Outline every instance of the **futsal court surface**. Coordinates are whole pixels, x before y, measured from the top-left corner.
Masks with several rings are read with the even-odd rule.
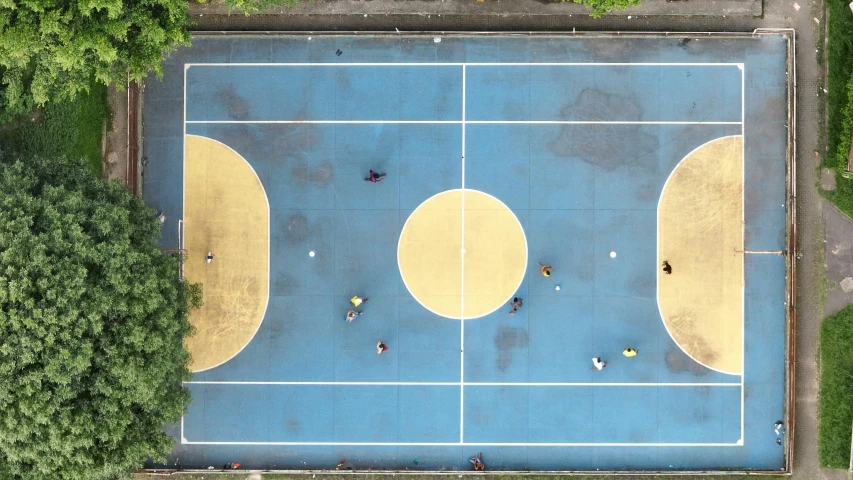
[[[194,400],[179,425],[169,428],[177,443],[168,465],[194,469],[240,461],[243,468],[290,469],[354,469],[470,470],[469,458],[482,451],[487,470],[784,470],[787,439],[773,428],[785,415],[787,154],[788,38],[771,34],[720,38],[429,35],[359,36],[199,36],[165,62],[165,77],[144,83],[144,199],[166,214],[162,247],[185,250],[184,278],[203,284],[205,306],[190,315],[197,333],[187,340],[195,378],[186,383]],[[379,183],[364,181],[370,170],[388,174]],[[516,315],[509,314],[514,296],[524,300]],[[551,276],[540,275],[538,262],[554,267]],[[350,308],[364,313],[350,323],[344,318]],[[356,294],[370,300],[356,308],[349,301]],[[593,367],[594,356],[608,363],[602,371]],[[635,357],[622,356],[626,346],[640,351]],[[389,349],[377,355],[379,340]]]

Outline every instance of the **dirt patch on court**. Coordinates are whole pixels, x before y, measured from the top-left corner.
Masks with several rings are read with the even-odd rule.
[[[215,125],[209,127],[209,131],[200,133],[200,135],[216,139],[235,151],[243,157],[250,160],[256,152],[257,147],[259,144],[259,130],[257,126],[244,124],[232,124],[230,125]]]
[[[646,201],[653,200],[658,198],[660,194],[660,187],[656,185],[648,184],[644,184],[638,188],[636,195],[637,200]]]
[[[295,419],[291,418],[284,423],[288,432],[295,433],[297,433],[301,431],[301,426],[300,422]]]
[[[271,152],[276,150],[281,149],[289,154],[312,148],[320,139],[317,124],[295,123],[292,124],[284,124],[264,125],[263,133],[264,137],[265,145]],[[297,121],[302,121],[307,119],[307,115],[303,111],[297,113],[292,120]]]
[[[612,41],[603,41],[599,38],[591,38],[582,40],[583,50],[593,52],[595,58],[603,57],[610,61],[611,61],[615,58],[622,58],[625,54],[626,46],[624,42]]]
[[[709,364],[713,364],[719,358],[720,352],[711,346],[705,338],[704,332],[697,328],[696,319],[696,311],[682,310],[679,312],[675,312],[667,322],[670,329],[676,333],[675,337],[687,342],[686,345],[682,343],[682,347],[686,349],[690,353],[692,357],[701,359],[702,363]]]
[[[299,186],[304,186],[308,184],[312,184],[321,187],[326,186],[334,177],[334,167],[331,163],[326,162],[312,168],[304,160],[300,160],[291,168],[291,177],[294,183]]]
[[[281,235],[286,243],[290,245],[300,244],[309,238],[311,232],[311,228],[308,219],[304,216],[300,214],[295,214],[290,216],[282,226]]]
[[[231,85],[222,88],[218,93],[219,100],[228,108],[228,114],[231,119],[238,120],[246,120],[249,116],[249,104],[244,98],[236,93]]]
[[[526,348],[529,344],[529,335],[527,330],[522,328],[504,326],[499,328],[495,335],[494,340],[495,347],[498,349],[498,356],[496,362],[496,366],[498,370],[503,371],[513,363],[515,351],[520,348]]]
[[[682,350],[675,346],[673,346],[666,354],[666,364],[668,369],[673,373],[688,372],[693,375],[700,376],[709,374],[709,370],[696,362],[684,353]]]
[[[272,285],[272,292],[276,295],[290,295],[296,293],[301,286],[298,275],[292,275],[281,271],[272,277],[273,284]]]
[[[658,141],[656,137],[642,131],[640,125],[613,125],[609,124],[585,125],[568,124],[561,127],[556,137],[546,144],[550,151],[558,157],[579,159],[590,164],[609,170],[613,170],[624,165],[633,165],[636,159],[655,151],[658,147]],[[617,118],[623,121],[637,121],[641,119],[642,110],[635,94],[615,95],[595,89],[584,89],[572,103],[565,106],[560,113],[560,119],[581,119],[593,121],[611,120]]]
[[[708,411],[706,407],[700,406],[695,409],[691,415],[694,421],[698,423],[704,424],[713,419],[712,415]]]

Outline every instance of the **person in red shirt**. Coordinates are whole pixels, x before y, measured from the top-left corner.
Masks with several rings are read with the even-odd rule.
[[[369,177],[363,180],[375,183],[381,182],[387,174],[386,173],[382,173],[376,172],[371,169],[370,172]]]

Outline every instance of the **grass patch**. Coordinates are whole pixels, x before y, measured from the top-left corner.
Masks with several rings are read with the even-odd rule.
[[[820,346],[820,383],[819,406],[820,411],[819,430],[819,455],[821,467],[847,469],[850,461],[851,445],[851,426],[853,422],[853,370],[853,357],[850,353],[850,349],[853,344],[853,304],[824,320],[821,327]]]
[[[826,129],[827,153],[823,161],[823,166],[834,169],[836,173],[837,187],[834,192],[824,192],[827,198],[846,214],[853,217],[853,179],[846,179],[841,175],[846,168],[851,135],[853,131],[853,16],[846,0],[826,0],[828,16],[827,57],[828,63],[826,85],[827,90],[826,99],[827,124]]]
[[[853,342],[853,306],[849,306],[823,321],[821,328],[820,353],[819,438],[819,460],[822,467],[845,469],[849,468],[851,449],[851,425],[853,421],[853,357],[849,349]],[[827,153],[822,166],[835,169],[837,184],[836,191],[822,193],[848,216],[853,217],[853,179],[844,178],[842,174],[847,166],[847,160],[853,129],[853,16],[846,0],[826,0],[828,14],[826,112],[828,120],[826,128]]]
[[[849,216],[853,217],[853,181],[840,175],[846,169],[853,131],[853,75],[843,84],[843,99],[839,97],[838,102],[828,101],[828,108],[831,115],[836,114],[836,124],[831,119],[828,128],[837,127],[838,132],[829,136],[831,145],[824,165],[835,169],[837,184],[836,191],[826,192],[826,196],[843,211]],[[834,83],[830,81],[830,87]]]
[[[0,147],[26,155],[65,155],[85,158],[92,173],[101,177],[102,169],[102,149],[103,121],[111,115],[107,101],[107,87],[93,81],[88,94],[82,95],[75,100],[61,103],[51,103],[30,113],[19,115],[5,125],[0,125]]]
[[[827,130],[828,150],[829,154],[826,160],[833,167],[839,167],[837,154],[839,143],[844,136],[844,116],[843,111],[848,104],[848,84],[853,74],[853,16],[846,0],[827,0],[826,4],[828,12],[828,27],[827,56],[828,63],[827,76],[827,89],[828,123]],[[850,137],[849,129],[846,135],[848,142]]]

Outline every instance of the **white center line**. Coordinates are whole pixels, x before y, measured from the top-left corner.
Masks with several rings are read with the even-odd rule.
[[[464,362],[465,306],[464,302],[465,292],[465,157],[466,125],[465,121],[466,115],[466,66],[462,64],[462,86],[461,137],[462,141],[461,146],[461,164],[462,169],[461,176],[462,193],[461,206],[461,269],[460,332],[460,428],[460,443],[464,443],[464,369]]]

